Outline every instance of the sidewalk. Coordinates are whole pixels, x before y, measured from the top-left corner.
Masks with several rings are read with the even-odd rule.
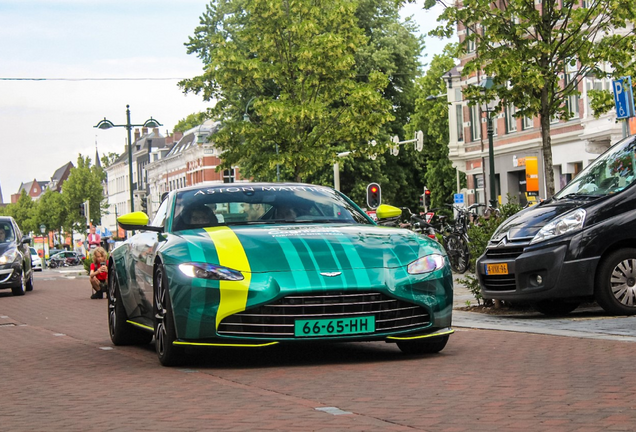
[[[535,311],[503,311],[499,313],[495,310],[490,313],[472,312],[461,309],[479,304],[471,292],[456,279],[464,279],[464,275],[454,274],[453,328],[468,328],[507,331],[593,339],[600,339],[630,342],[636,342],[636,316],[613,316],[609,315],[596,305],[581,306],[567,316],[561,317],[549,317]]]

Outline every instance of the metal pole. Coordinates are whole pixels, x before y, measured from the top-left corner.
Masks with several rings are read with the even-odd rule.
[[[496,208],[498,201],[496,195],[495,178],[494,155],[494,148],[493,137],[494,133],[492,120],[490,111],[487,111],[487,129],[489,149],[489,172],[490,194],[490,201],[491,207]]]
[[[278,158],[279,152],[278,145],[277,143],[275,144],[277,159],[276,170],[276,174],[277,182],[280,182],[280,171],[279,167]]]
[[[132,157],[132,144],[131,131],[132,129],[130,117],[130,112],[129,105],[127,105],[126,116],[127,114],[127,122],[126,126],[128,137],[128,151],[129,173],[130,200],[131,201],[130,206],[130,211],[134,213],[133,188],[133,180]]]
[[[335,162],[333,167],[334,179],[334,189],[338,191],[340,191],[340,187],[339,168],[339,163],[337,162]]]

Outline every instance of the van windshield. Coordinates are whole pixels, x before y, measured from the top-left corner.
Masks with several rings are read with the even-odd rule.
[[[555,199],[574,196],[602,196],[619,192],[629,186],[635,181],[636,165],[636,137],[630,137],[619,142],[595,160],[583,170],[564,188],[555,195]]]

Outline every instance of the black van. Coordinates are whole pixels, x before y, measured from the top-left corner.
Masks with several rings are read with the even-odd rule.
[[[478,259],[476,267],[483,297],[513,302],[530,302],[542,313],[550,315],[566,314],[575,309],[581,302],[595,300],[608,313],[618,315],[636,315],[636,137],[632,136],[618,142],[583,170],[563,189],[548,200],[519,212],[500,225],[490,240],[484,254]]]

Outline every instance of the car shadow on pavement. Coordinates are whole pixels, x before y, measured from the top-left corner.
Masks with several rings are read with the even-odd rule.
[[[443,350],[440,354],[418,355],[404,355],[395,344],[387,344],[358,342],[360,343],[302,343],[284,344],[262,348],[193,348],[186,351],[184,366],[208,367],[219,369],[234,369],[241,368],[248,369],[286,366],[291,367],[299,367],[332,364],[336,365],[372,363],[377,362],[402,362],[445,355]]]

